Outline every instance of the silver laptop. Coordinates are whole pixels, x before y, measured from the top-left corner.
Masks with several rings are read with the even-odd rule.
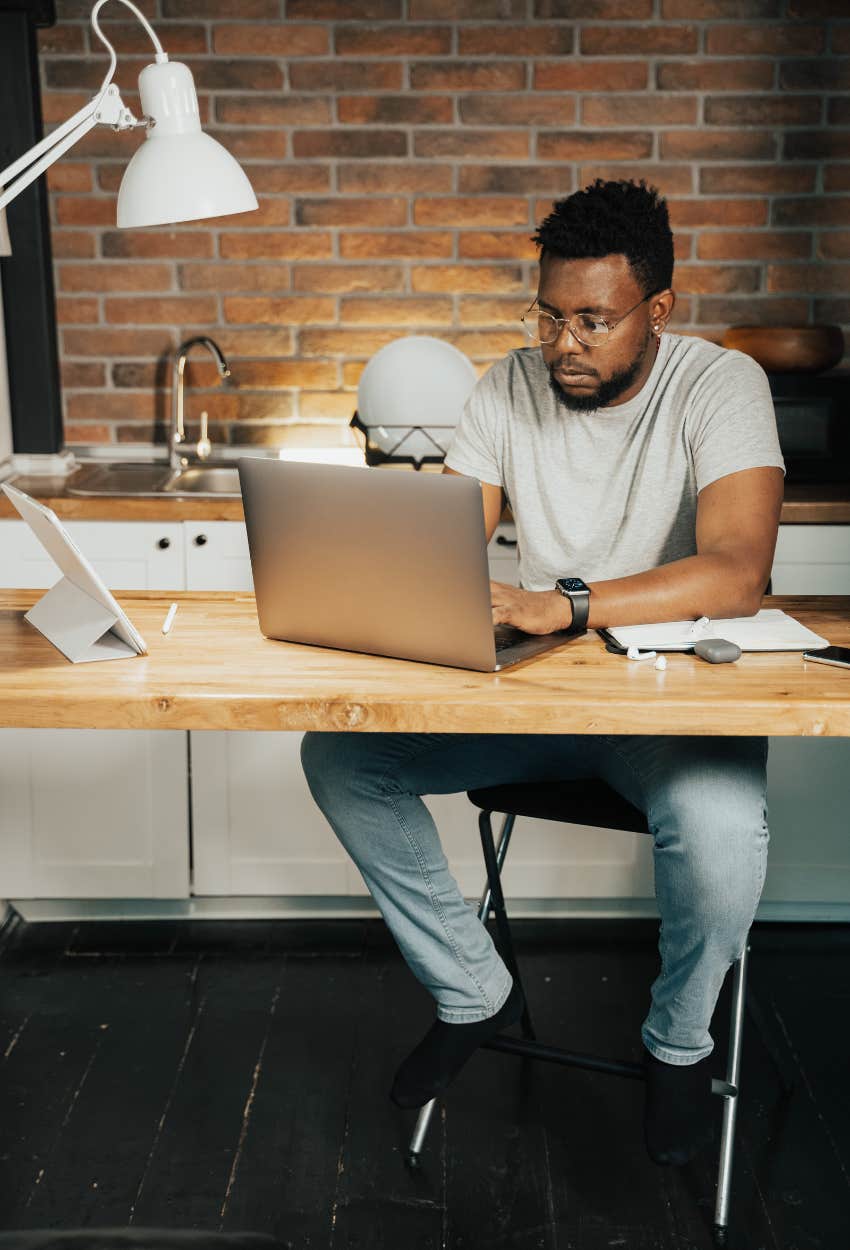
[[[493,626],[481,488],[475,480],[463,477],[244,458],[238,463],[260,628],[268,638],[494,672],[577,637],[566,632],[534,636],[508,626]]]

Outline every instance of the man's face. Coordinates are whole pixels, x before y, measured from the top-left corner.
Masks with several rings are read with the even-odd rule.
[[[626,401],[639,391],[650,371],[655,355],[654,342],[650,322],[650,310],[656,307],[655,297],[639,304],[644,295],[625,256],[620,253],[601,258],[573,260],[544,255],[541,264],[538,297],[539,308],[557,317],[568,319],[578,313],[588,313],[603,318],[612,326],[638,303],[629,316],[611,332],[603,345],[590,348],[581,343],[564,326],[555,342],[541,345],[543,358],[549,370],[552,390],[559,402],[569,409],[588,410]]]

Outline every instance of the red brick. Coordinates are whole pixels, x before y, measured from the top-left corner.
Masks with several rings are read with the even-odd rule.
[[[51,246],[54,259],[82,259],[94,257],[95,252],[95,237],[90,231],[76,231],[56,228],[51,231]]]
[[[509,56],[549,56],[570,55],[574,50],[574,35],[572,26],[542,24],[538,26],[526,23],[516,26],[504,26],[458,27],[458,51],[460,55]]]
[[[409,21],[432,20],[449,20],[453,21],[476,20],[514,20],[526,17],[526,0],[409,0]]]
[[[713,130],[705,128],[666,132],[660,136],[660,157],[667,160],[684,160],[715,161],[736,159],[771,160],[776,157],[776,134],[770,131],[728,130]]]
[[[590,158],[602,160],[637,160],[650,157],[652,153],[652,135],[646,132],[613,132],[597,133],[585,130],[542,132],[537,137],[537,155],[544,160],[561,159],[565,161],[584,160]]]
[[[584,61],[579,58],[551,62],[537,62],[534,67],[534,91],[566,91],[627,92],[645,88],[648,82],[649,62],[640,60]]]
[[[356,407],[353,397],[343,392],[314,392],[302,391],[299,396],[299,418],[304,421],[334,418],[346,423],[340,428],[331,427],[327,432],[333,436],[334,441],[319,445],[339,446],[343,431]],[[346,442],[343,446],[353,445]]]
[[[253,357],[267,357],[278,358],[282,355],[292,354],[294,350],[294,334],[291,328],[278,325],[271,329],[263,328],[241,328],[220,324],[215,331],[215,338],[222,350],[229,359]]]
[[[287,0],[287,18],[301,18],[311,21],[346,21],[356,17],[358,21],[400,19],[402,15],[401,0],[359,0],[354,11],[350,0]]]
[[[65,297],[59,296],[56,301],[56,312],[57,320],[60,325],[96,323],[100,320],[99,301],[95,298],[85,298]]]
[[[650,185],[657,187],[663,196],[690,193],[693,189],[693,171],[689,165],[649,164],[643,161],[639,165],[617,164],[589,164],[580,166],[578,181],[580,187],[587,186],[597,178],[617,180],[643,178]]]
[[[114,357],[118,356],[148,358],[170,353],[176,344],[175,331],[169,326],[162,326],[155,329],[144,329],[118,330],[111,328],[62,330],[62,346],[65,355],[75,357]]]
[[[134,230],[105,231],[101,237],[101,252],[104,257],[111,258],[137,257],[152,258],[205,258],[211,256],[213,239],[211,233],[205,230],[186,230],[160,229],[148,231]]]
[[[817,252],[820,257],[827,259],[850,259],[850,230],[836,230],[822,233],[819,238]]]
[[[700,319],[707,324],[725,326],[748,324],[764,324],[783,325],[805,323],[809,316],[808,300],[798,300],[773,296],[750,295],[736,298],[701,296],[699,302]]]
[[[821,118],[821,100],[815,96],[763,96],[708,97],[705,102],[705,121],[709,124],[723,125],[776,126],[816,124]]]
[[[160,363],[156,361],[144,362],[121,362],[113,364],[110,373],[113,386],[121,388],[144,389],[162,387],[165,376]],[[184,377],[185,385],[200,385],[199,371],[193,361],[186,369]]]
[[[153,47],[149,36],[142,25],[137,20],[121,21],[108,20],[106,24],[108,39],[114,46],[119,58],[120,73],[123,68],[124,58],[129,55],[139,55],[153,59]],[[206,28],[196,22],[189,24],[170,23],[164,32],[159,32],[168,53],[173,60],[182,59],[184,55],[207,53],[209,49]],[[104,55],[102,46],[93,33],[90,36],[91,47],[100,55]]]
[[[850,324],[850,299],[832,298],[824,298],[814,300],[813,311],[815,322],[831,324]]]
[[[331,323],[335,321],[335,300],[299,296],[284,298],[256,297],[243,297],[235,296],[224,299],[224,313],[226,321],[237,324],[290,324],[294,325]]]
[[[383,326],[450,325],[453,318],[452,299],[448,297],[423,300],[407,297],[396,299],[378,299],[358,298],[342,299],[339,319],[341,325],[364,324]]]
[[[339,237],[340,256],[344,259],[451,258],[454,250],[454,234],[447,232],[429,232],[419,230],[405,232],[341,233]]]
[[[453,182],[453,166],[445,164],[408,163],[392,165],[388,164],[341,164],[337,166],[338,190],[344,194],[370,193],[393,194],[442,193],[452,190]]]
[[[66,420],[64,424],[64,438],[66,446],[107,444],[111,443],[112,427],[105,424],[83,423],[71,423]]]
[[[477,225],[528,225],[528,199],[500,197],[495,198],[477,197],[453,197],[449,198],[419,198],[414,205],[414,220],[417,225],[446,226],[452,225],[469,227]]]
[[[57,195],[54,199],[56,219],[59,224],[76,225],[115,225],[117,211],[115,198],[111,196],[81,196]]]
[[[760,226],[766,224],[768,217],[768,201],[764,199],[743,199],[739,200],[698,198],[693,200],[670,200],[668,204],[671,222],[674,230],[680,227],[720,226]]]
[[[454,266],[414,266],[411,270],[411,283],[413,291],[447,293],[525,291],[525,281],[521,265],[458,265]]]
[[[314,23],[299,25],[289,21],[285,22],[242,25],[232,22],[213,28],[213,48],[215,53],[227,56],[240,55],[255,55],[284,57],[321,56],[330,52],[327,27]],[[242,17],[241,0],[236,9],[238,14]]]
[[[673,238],[674,254],[674,258],[678,261],[691,259],[693,251],[693,235],[677,231]]]
[[[534,0],[534,17],[540,19],[575,19],[585,21],[612,19],[619,21],[647,19],[653,17],[653,0]]]
[[[850,58],[821,57],[816,60],[787,60],[780,63],[779,72],[780,89],[820,91],[827,90],[850,90]]]
[[[104,293],[118,291],[166,291],[173,285],[173,271],[172,266],[152,263],[128,264],[117,262],[87,264],[65,263],[58,265],[59,287],[64,292],[87,292]]]
[[[239,0],[239,16],[245,20],[277,19],[280,14],[280,6],[278,0]],[[198,7],[197,0],[162,0],[162,16],[166,18],[189,18],[195,21],[198,17]],[[204,0],[203,14],[207,20],[216,18],[231,19],[234,14],[233,0]],[[152,19],[156,16],[155,11],[145,14]],[[296,16],[290,11],[290,16]]]
[[[219,237],[220,256],[226,260],[245,259],[322,259],[332,256],[331,236],[327,233],[312,231],[277,231],[273,232],[222,232]]]
[[[698,61],[660,62],[656,69],[656,86],[663,90],[708,90],[715,91],[751,89],[771,89],[774,81],[774,62],[769,60],[751,61],[708,60],[702,59]]]
[[[687,18],[691,20],[707,20],[727,18],[773,18],[781,16],[781,0],[662,0],[661,15],[666,18]]]
[[[288,161],[269,165],[251,163],[247,171],[252,187],[257,194],[282,193],[292,194],[321,193],[330,189],[330,166],[313,163],[297,164]]]
[[[823,175],[825,192],[840,191],[845,190],[850,191],[850,164],[834,165],[825,165]]]
[[[364,74],[362,65],[355,61],[325,60],[327,61],[295,62],[288,67],[290,86],[293,90],[322,91],[354,91],[363,90],[373,93],[380,91],[399,91],[402,87],[402,62],[375,62],[370,67],[368,75]]]
[[[199,297],[172,296],[168,297],[144,298],[131,297],[107,299],[105,303],[105,320],[110,323],[151,326],[159,324],[184,325],[190,322],[211,325],[217,321],[217,300],[207,296]]]
[[[850,291],[850,265],[821,263],[810,264],[769,265],[767,272],[767,287],[769,291],[792,292],[803,294],[830,293],[845,295]]]
[[[412,90],[465,91],[480,90],[484,91],[523,90],[527,84],[525,66],[522,62],[500,61],[457,61],[446,60],[434,62],[414,62],[410,67],[410,77]]]
[[[763,55],[816,54],[824,48],[824,27],[820,25],[803,26],[798,23],[757,24],[749,26],[739,22],[708,27],[706,34],[706,52],[710,55]]]
[[[342,364],[343,386],[353,389],[357,387],[361,376],[365,367],[366,361],[347,361]]]
[[[698,36],[696,26],[671,24],[624,26],[611,24],[596,26],[583,26],[580,35],[580,46],[582,55],[675,54],[691,54],[697,51]]]
[[[470,296],[461,298],[459,302],[459,321],[465,326],[511,326],[519,324],[519,319],[527,304],[522,302],[517,296],[496,298]]]
[[[575,179],[572,167],[564,164],[546,165],[538,161],[528,166],[472,165],[465,162],[460,166],[458,189],[461,194],[475,193],[530,194],[550,193],[559,197],[567,196],[575,188]]]
[[[673,125],[694,126],[697,121],[697,97],[675,95],[669,96],[646,92],[639,95],[618,95],[613,97],[585,96],[582,100],[582,123],[586,126],[652,126]]]
[[[698,239],[698,255],[700,259],[722,259],[745,260],[789,258],[808,258],[811,254],[812,234],[804,232],[763,231],[749,230],[744,232],[731,230],[714,233],[707,231],[701,233]]]
[[[69,422],[116,422],[122,420],[155,420],[159,399],[155,392],[130,393],[126,391],[115,393],[96,391],[94,392],[76,392],[66,397],[65,409]]]
[[[528,339],[521,326],[516,329],[507,330],[473,331],[462,331],[439,336],[450,342],[472,359],[499,359],[514,349],[528,346]]]
[[[756,291],[758,287],[760,271],[756,266],[716,265],[681,265],[676,267],[676,287],[686,293],[694,294],[703,293],[712,294]]]
[[[301,330],[298,335],[299,350],[304,355],[339,355],[369,358],[382,347],[407,333],[406,329],[390,330],[373,329],[367,330],[354,330],[323,329],[319,330]]]
[[[699,191],[704,194],[755,193],[763,194],[814,191],[817,170],[815,165],[797,165],[786,163],[759,165],[707,166],[700,171]]]
[[[566,95],[543,95],[536,92],[525,95],[475,95],[461,98],[459,102],[460,121],[465,124],[500,126],[526,125],[537,126],[568,125],[575,121],[576,107],[574,98]]]
[[[525,130],[503,130],[495,128],[491,130],[438,130],[417,132],[414,136],[414,155],[418,157],[443,157],[447,156],[464,157],[468,156],[479,157],[490,155],[503,158],[526,159],[529,154],[529,132]]]
[[[38,51],[40,55],[84,53],[86,49],[83,27],[66,24],[62,24],[60,18],[60,24],[55,26],[36,30]],[[110,40],[112,28],[110,25]]]
[[[460,233],[458,241],[458,250],[460,258],[481,259],[537,260],[538,248],[531,242],[529,230],[513,232],[503,231],[476,232],[464,231]]]
[[[219,97],[216,101],[216,120],[225,125],[278,126],[327,125],[333,121],[329,99],[318,96],[278,95],[273,96],[259,95],[247,95],[243,97]]]
[[[267,161],[275,158],[283,160],[288,156],[286,132],[269,129],[233,129],[221,131],[209,130],[210,135],[221,143],[236,160],[249,160],[253,158],[260,158]]]
[[[51,191],[68,192],[82,192],[91,191],[93,186],[92,165],[71,161],[56,163],[46,173],[48,186]]]
[[[296,157],[357,157],[386,157],[407,155],[407,134],[401,130],[336,130],[297,131],[292,135],[293,152]]]
[[[337,98],[337,112],[340,123],[364,124],[373,123],[387,125],[418,124],[448,124],[454,119],[452,100],[442,97],[401,95],[397,96],[341,96]]]
[[[223,226],[232,228],[242,226],[253,228],[282,225],[287,226],[291,224],[291,201],[285,197],[258,197],[258,209],[236,214],[231,214],[203,219],[209,227]]]
[[[394,56],[448,55],[452,49],[452,33],[450,27],[431,27],[412,25],[391,25],[369,26],[360,21],[355,24],[337,27],[335,34],[335,51],[338,56],[355,56],[363,58]]]
[[[306,361],[297,359],[256,362],[239,361],[238,367],[234,366],[234,376],[241,388],[267,389],[280,387],[291,388],[303,387],[330,388],[336,386],[338,370],[335,362]],[[207,385],[215,385],[214,365],[210,365],[210,379]]]
[[[810,197],[780,199],[774,201],[772,208],[772,224],[777,226],[818,225],[827,225],[845,226],[850,218],[850,197],[834,196],[814,196]]]
[[[830,48],[833,53],[846,53],[850,52],[850,25],[833,26]]]
[[[327,265],[295,265],[293,272],[293,286],[295,290],[328,293],[346,293],[384,291],[400,291],[403,286],[403,270],[397,266],[377,265],[365,266],[331,264]]]
[[[365,198],[361,199],[345,198],[312,200],[302,199],[295,202],[295,221],[297,225],[308,226],[314,225],[325,226],[404,226],[408,219],[408,201],[402,198]]]
[[[850,98],[841,96],[831,98],[828,102],[828,123],[831,125],[850,125]]]
[[[74,93],[66,91],[53,92],[44,88],[41,93],[41,103],[42,119],[47,129],[53,123],[62,123],[88,103],[91,97],[91,92],[82,92]],[[74,147],[75,155],[79,149]]]
[[[786,160],[795,161],[803,159],[820,160],[831,158],[850,158],[850,129],[837,129],[832,128],[810,131],[789,131],[783,135],[783,156]]]
[[[237,264],[231,263],[215,264],[186,264],[178,266],[179,286],[183,291],[202,291],[230,293],[240,291],[287,291],[290,287],[290,269],[288,265],[265,264]]]

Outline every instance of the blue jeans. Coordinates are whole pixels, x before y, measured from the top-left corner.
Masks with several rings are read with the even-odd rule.
[[[711,1053],[710,1021],[726,971],[741,952],[759,900],[765,874],[768,836],[766,813],[766,738],[644,736],[313,733],[303,738],[302,763],[313,796],[359,870],[411,970],[436,999],[438,1018],[455,1023],[482,1020],[497,1012],[511,990],[511,977],[474,909],[464,900],[448,866],[435,824],[420,796],[458,792],[501,783],[600,778],[646,814],[654,845],[655,893],[661,917],[660,940],[661,971],[651,988],[651,1005],[641,1031],[644,1046],[659,1059],[674,1064],[691,1064]]]

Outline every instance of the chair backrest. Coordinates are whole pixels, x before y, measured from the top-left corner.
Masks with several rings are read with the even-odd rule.
[[[649,832],[645,815],[603,781],[593,778],[573,781],[529,782],[507,784],[467,791],[469,800],[482,810],[627,831],[645,833]]]

